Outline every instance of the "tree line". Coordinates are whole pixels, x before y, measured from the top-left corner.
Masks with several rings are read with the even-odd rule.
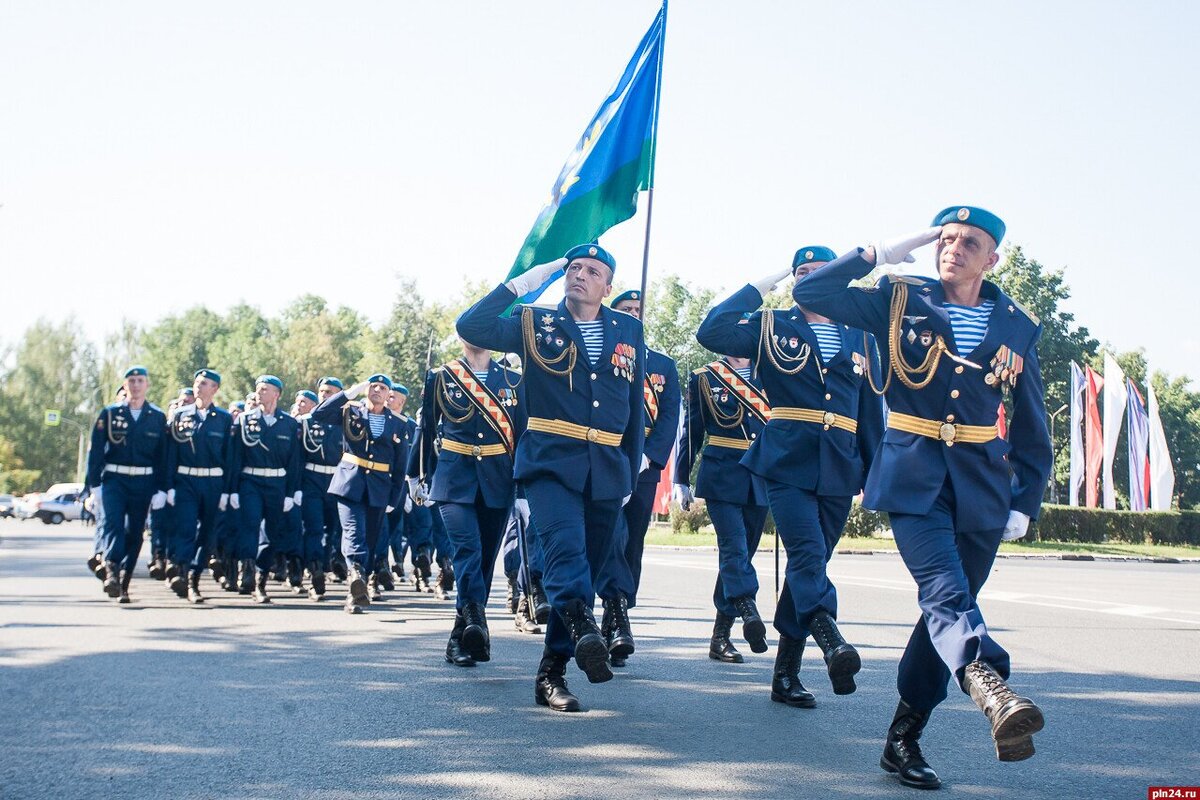
[[[331,308],[323,298],[309,293],[296,299],[276,316],[267,316],[253,306],[238,304],[222,313],[198,306],[147,324],[127,322],[99,343],[89,340],[75,319],[37,321],[16,341],[3,344],[0,359],[0,492],[21,493],[75,478],[78,432],[89,430],[99,408],[113,401],[127,365],[144,364],[151,374],[150,400],[163,407],[192,381],[193,371],[207,365],[222,372],[223,382],[218,400],[226,405],[252,391],[255,377],[269,371],[285,382],[285,399],[328,374],[352,380],[382,370],[411,389],[411,408],[419,403],[425,370],[458,354],[453,322],[459,313],[492,287],[485,281],[466,287],[448,302],[423,299],[411,280],[400,279],[390,315],[379,325],[349,307]],[[991,278],[1043,321],[1040,351],[1048,412],[1068,403],[1070,361],[1102,368],[1104,349],[1111,350],[1128,377],[1144,387],[1147,376],[1147,357],[1143,350],[1118,353],[1102,345],[1061,306],[1071,295],[1062,270],[1047,269],[1017,246],[1008,248]],[[695,286],[673,274],[651,282],[645,333],[649,345],[676,358],[681,378],[717,356],[701,347],[693,336],[705,314],[720,297],[712,288]],[[1156,370],[1151,375],[1176,472],[1176,495],[1181,508],[1200,508],[1200,396],[1188,378]],[[1069,472],[1069,418],[1065,411],[1056,421],[1054,487],[1064,503]],[[1128,508],[1126,448],[1122,431],[1114,473],[1120,507]],[[789,283],[766,298],[767,307],[785,308],[791,305]],[[64,423],[47,427],[44,417],[46,409],[60,410]]]

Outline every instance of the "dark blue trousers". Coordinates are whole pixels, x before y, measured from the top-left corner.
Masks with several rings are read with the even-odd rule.
[[[708,498],[705,502],[716,533],[718,550],[718,574],[713,593],[714,607],[725,616],[737,616],[737,611],[730,600],[745,596],[755,597],[760,587],[752,561],[760,542],[767,514],[767,507],[729,503]]]
[[[177,564],[190,565],[191,573],[200,574],[207,566],[208,555],[217,547],[219,501],[225,482],[222,477],[200,477],[180,476],[175,485],[175,502],[172,513],[175,545],[173,559]]]
[[[304,485],[301,512],[303,531],[302,555],[306,564],[314,561],[326,566],[329,561],[329,550],[340,546],[341,531],[336,499],[327,494],[328,480],[324,480],[324,488],[316,481],[306,480]]]
[[[384,549],[383,559],[386,566],[386,549],[390,547],[393,563],[402,565],[404,561],[404,555],[407,549],[407,542],[406,519],[408,515],[403,510],[403,499],[401,499],[401,506],[393,509],[391,513],[386,515],[387,535],[387,543]]]
[[[263,478],[244,476],[239,487],[238,536],[236,557],[240,560],[256,559],[258,570],[270,570],[273,565],[275,552],[272,544],[285,540],[288,521],[283,510],[283,502],[285,495],[285,484],[283,478]]]
[[[645,538],[653,511],[653,504],[657,486],[656,480],[639,482],[629,501],[624,507],[618,518],[611,555],[602,567],[597,577],[596,593],[604,600],[613,600],[622,594],[627,598],[629,607],[636,607],[641,573]],[[660,473],[654,470],[656,476]]]
[[[849,514],[852,497],[823,496],[807,490],[766,479],[768,500],[781,542],[787,554],[786,575],[776,612],[775,627],[780,633],[794,639],[805,640],[808,636],[812,616],[820,610],[837,619],[837,595],[835,587],[827,576],[826,567],[840,538]]]
[[[433,521],[432,509],[429,505],[419,506],[414,504],[412,511],[405,514],[404,533],[406,544],[411,552],[409,556],[414,555],[423,549],[427,551],[432,551]]]
[[[572,600],[580,600],[589,610],[594,604],[594,577],[609,555],[613,546],[616,524],[621,508],[621,500],[590,500],[590,485],[583,493],[572,491],[553,478],[541,476],[525,483],[525,492],[530,505],[532,521],[540,536],[545,561],[543,579],[548,600],[554,610],[547,626],[545,645],[553,652],[570,657],[574,652],[574,645],[561,613]]]
[[[219,551],[224,558],[236,558],[239,538],[239,522],[240,512],[227,505],[225,512],[219,512],[217,526],[218,531],[217,538]]]
[[[484,502],[481,494],[473,504],[439,502],[438,509],[447,534],[453,543],[454,551],[453,564],[457,587],[456,605],[459,610],[470,603],[485,605],[490,591],[492,579],[508,515],[508,508],[490,508]]]
[[[507,577],[516,576],[523,591],[525,587],[529,586],[530,578],[540,581],[543,575],[544,561],[540,538],[531,523],[527,526],[524,537],[526,550],[525,558],[528,562],[530,575],[525,575],[521,547],[521,538],[518,533],[516,513],[512,511],[506,524],[505,537],[502,545],[504,570]]]
[[[898,687],[901,698],[917,711],[930,711],[947,697],[947,683],[952,673],[959,682],[966,664],[978,659],[987,662],[1005,679],[1009,677],[1010,662],[1008,653],[991,637],[977,603],[977,596],[989,574],[1004,530],[956,531],[954,525],[956,498],[948,479],[930,512],[924,515],[890,514],[896,544],[907,568],[918,586],[918,601],[922,614],[915,627],[899,664]]]
[[[442,568],[452,564],[455,548],[448,534],[443,517],[437,510],[441,504],[435,504],[431,516],[431,536],[430,536],[434,559]]]
[[[365,576],[373,566],[372,554],[376,553],[383,533],[386,529],[386,507],[369,506],[364,503],[339,500],[338,507],[342,530],[342,552],[347,562],[357,564]]]
[[[115,563],[119,569],[133,571],[142,546],[151,497],[154,493],[154,481],[152,476],[127,476],[110,473],[105,475],[102,484],[101,500],[104,507],[103,535],[101,541],[104,560]]]

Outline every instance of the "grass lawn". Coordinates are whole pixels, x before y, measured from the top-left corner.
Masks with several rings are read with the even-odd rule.
[[[1021,541],[1001,544],[1000,553],[1049,555],[1066,553],[1086,555],[1188,558],[1200,558],[1200,547],[1117,543],[1027,542]],[[713,530],[710,526],[697,533],[674,533],[668,525],[653,525],[647,535],[646,544],[686,547],[691,546],[703,546],[716,547],[716,538]],[[856,538],[842,538],[838,550],[867,550],[896,551],[893,539],[870,537]],[[765,552],[772,550],[775,545],[773,536],[764,536],[758,550]]]

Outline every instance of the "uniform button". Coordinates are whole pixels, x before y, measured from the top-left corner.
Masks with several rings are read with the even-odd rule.
[[[950,397],[953,398],[958,398],[960,394],[959,390],[955,389],[950,392]]]
[[[597,378],[597,374],[592,372],[590,376],[591,380],[596,380]]]
[[[484,434],[481,432],[480,432],[477,434],[478,438],[482,439],[484,438]]]
[[[949,422],[954,422],[955,418],[955,414],[948,414],[946,417],[946,421]]]
[[[832,395],[828,393],[824,396],[827,401],[832,399]]]
[[[593,407],[597,407],[599,406],[599,402],[598,400],[594,400],[593,403]]]
[[[756,438],[756,434],[755,433],[751,433],[750,437],[751,439],[755,439]]]
[[[962,374],[965,368],[961,365],[958,366],[956,366],[955,370],[954,370],[956,374]]]
[[[828,374],[828,368],[822,368],[822,374]]]

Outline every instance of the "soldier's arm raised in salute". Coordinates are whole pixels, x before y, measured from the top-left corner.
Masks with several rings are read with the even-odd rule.
[[[456,322],[457,333],[464,339],[478,346],[500,351],[524,352],[521,318],[500,317],[514,302],[538,287],[550,276],[566,267],[566,258],[537,266],[499,286],[463,313]]]

